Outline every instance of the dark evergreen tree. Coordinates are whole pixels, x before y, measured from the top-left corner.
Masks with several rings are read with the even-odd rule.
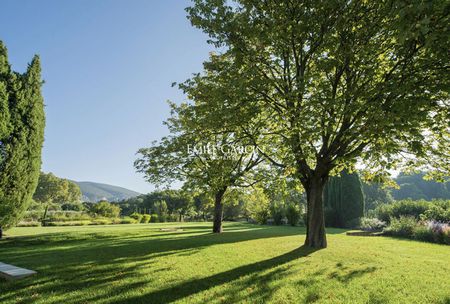
[[[364,198],[361,181],[357,173],[349,173],[345,170],[341,172],[340,176],[332,177],[330,178],[325,187],[324,194],[325,216],[325,223],[327,226],[338,227],[351,227],[353,222],[364,214]]]
[[[43,99],[41,92],[42,81],[39,56],[35,56],[29,65],[27,71],[23,74],[11,71],[7,56],[7,49],[0,40],[0,175],[0,227],[9,228],[16,224],[27,208],[37,184],[41,165],[41,153],[44,137],[45,117]]]

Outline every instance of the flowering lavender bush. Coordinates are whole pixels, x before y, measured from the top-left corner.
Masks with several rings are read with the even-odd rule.
[[[401,217],[403,218],[393,220],[390,226],[385,229],[384,228],[384,232],[389,235],[405,237],[411,238],[422,241],[446,244],[450,245],[450,225],[436,221],[418,222],[414,221],[412,217]]]
[[[446,223],[443,223],[435,221],[428,221],[426,224],[427,228],[432,232],[434,241],[438,243],[445,243],[449,244],[450,236],[450,225]]]
[[[429,229],[436,233],[444,233],[448,230],[450,229],[450,225],[446,223],[442,223],[437,221],[428,221],[426,224]]]

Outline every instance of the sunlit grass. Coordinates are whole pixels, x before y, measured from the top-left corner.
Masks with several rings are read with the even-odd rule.
[[[10,238],[0,242],[0,261],[32,269],[38,272],[36,276],[18,281],[0,281],[0,303],[163,303],[172,302],[195,303],[268,303],[450,303],[450,246],[381,237],[364,237],[346,236],[344,230],[328,229],[329,248],[313,252],[300,246],[304,240],[304,229],[292,227],[274,227],[235,223],[225,223],[225,233],[218,235],[210,233],[210,223],[172,223],[166,224],[25,228],[16,228],[7,232]],[[174,231],[160,231],[170,227],[183,229]]]

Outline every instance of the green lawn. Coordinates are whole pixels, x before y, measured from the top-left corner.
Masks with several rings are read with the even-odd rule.
[[[16,228],[7,232],[11,238],[0,242],[0,261],[36,270],[38,275],[18,281],[9,282],[0,280],[0,303],[165,303],[169,302],[192,303],[268,303],[450,303],[450,246],[433,244],[382,237],[366,237],[346,236],[344,230],[328,229],[328,249],[313,251],[300,247],[304,239],[304,229],[293,227],[273,227],[234,223],[225,223],[225,232],[221,236],[210,233],[210,223],[173,223],[167,224],[26,228]],[[160,231],[161,227],[182,227],[182,231]]]

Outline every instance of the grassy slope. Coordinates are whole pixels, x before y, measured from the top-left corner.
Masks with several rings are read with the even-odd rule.
[[[159,227],[181,226],[175,223],[167,224],[31,228],[17,228],[7,232],[16,237],[0,242],[0,261],[37,270],[38,276],[13,282],[0,281],[0,303],[164,303],[174,301],[186,303],[220,303],[224,302],[273,303],[450,303],[450,247],[441,245],[379,237],[364,237],[346,236],[342,230],[329,230],[329,248],[317,252],[298,247],[305,240],[302,228],[257,226],[231,223],[227,223],[224,235],[209,234],[210,224],[202,223],[182,223],[183,231],[173,232],[160,232]]]

